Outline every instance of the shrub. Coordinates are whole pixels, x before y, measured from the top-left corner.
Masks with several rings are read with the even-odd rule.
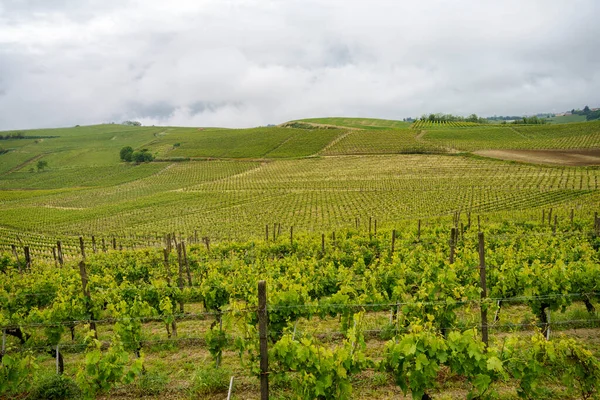
[[[124,146],[120,151],[120,158],[122,161],[131,162],[132,160],[132,156],[134,151],[132,147],[130,146]]]
[[[142,149],[144,150],[133,152],[132,157],[132,161],[137,162],[135,163],[149,162],[153,160],[154,159],[153,154],[149,153],[147,149]]]

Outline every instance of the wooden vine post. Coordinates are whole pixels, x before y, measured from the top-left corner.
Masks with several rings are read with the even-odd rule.
[[[93,234],[91,237],[92,245],[92,249],[94,254],[95,253],[97,252],[96,241],[95,237]]]
[[[392,257],[395,249],[396,233],[396,229],[392,230],[391,248],[391,252],[390,257]]]
[[[269,224],[266,224],[265,231],[265,241],[268,242],[269,240]]]
[[[417,241],[420,241],[421,233],[421,219],[419,219],[418,222],[417,237]]]
[[[573,226],[574,216],[574,209],[571,209],[570,216],[570,225]]]
[[[25,270],[31,270],[32,261],[30,251],[30,247],[28,246],[24,246],[25,265]]]
[[[323,257],[325,254],[325,234],[323,233],[321,237],[321,250]]]
[[[451,228],[450,248],[449,263],[452,264],[454,263],[455,242],[456,234],[456,228]]]
[[[183,266],[182,244],[183,243],[178,243],[176,249],[177,249],[178,263],[179,268],[178,271],[178,288],[179,288],[182,293],[183,291],[184,285],[183,272],[184,264]],[[180,308],[180,313],[183,314],[184,312],[184,304],[183,300],[179,302]]]
[[[293,246],[293,226],[290,226],[290,246]]]
[[[61,267],[64,265],[64,257],[62,247],[62,243],[59,239],[59,241],[57,241],[57,251],[58,261]]]
[[[183,259],[186,271],[186,273],[188,281],[188,286],[192,287],[192,279],[189,264],[189,260],[188,262],[186,247],[185,242],[182,242]]]
[[[97,340],[98,335],[91,305],[91,295],[87,286],[88,284],[88,278],[85,263],[83,259],[79,264],[79,270],[82,283],[82,288],[83,294],[86,299],[86,306],[87,312],[90,317],[90,330],[94,330],[95,337]]]
[[[166,248],[163,249],[164,262],[167,284],[170,288],[171,286],[171,273],[169,261],[169,257],[170,251]],[[172,335],[177,338],[177,326],[176,321],[174,318],[173,321],[171,325],[172,329]],[[169,326],[167,322],[166,327],[167,333],[169,338],[171,337],[171,333],[169,330]]]
[[[269,400],[268,362],[268,326],[267,303],[267,292],[266,281],[262,280],[258,282],[258,312],[259,328],[260,350],[260,365],[261,373],[260,377],[261,393],[261,400]]]
[[[52,252],[54,261],[55,267],[58,267],[58,265],[57,252],[56,247],[53,246],[52,248]]]
[[[545,221],[545,209],[543,209],[542,212],[542,225],[544,225]]]
[[[479,254],[480,264],[479,268],[480,272],[480,285],[482,290],[481,293],[481,303],[480,307],[481,311],[481,322],[482,340],[487,348],[488,344],[488,332],[487,311],[487,307],[484,303],[484,301],[487,296],[486,275],[485,254],[484,233],[480,231],[478,235],[479,241]]]
[[[82,236],[79,237],[80,249],[81,255],[84,260],[86,258],[85,254],[85,250],[84,241]]]

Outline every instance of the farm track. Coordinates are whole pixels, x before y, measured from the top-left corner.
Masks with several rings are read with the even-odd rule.
[[[38,155],[37,155],[18,165],[4,173],[4,175],[11,174],[9,173],[15,172],[28,165],[38,160],[45,155],[47,154],[43,153]]]

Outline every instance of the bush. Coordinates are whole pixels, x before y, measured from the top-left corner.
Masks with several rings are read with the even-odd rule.
[[[55,400],[78,398],[81,396],[81,391],[77,384],[71,378],[64,375],[53,374],[41,378],[32,390],[27,398],[29,400],[40,400],[44,399]]]
[[[194,374],[190,390],[193,395],[202,395],[226,392],[228,391],[231,373],[227,368],[221,368],[217,369],[212,367],[198,368]]]
[[[154,159],[153,154],[149,153],[147,149],[142,149],[144,150],[133,152],[132,157],[132,161],[137,162],[135,163],[149,162],[153,160]]]
[[[132,147],[130,146],[125,146],[127,147],[123,147],[120,151],[120,158],[122,161],[131,162],[132,160],[132,156],[134,151]]]

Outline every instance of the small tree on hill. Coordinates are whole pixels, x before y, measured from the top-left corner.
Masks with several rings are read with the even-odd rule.
[[[44,160],[39,160],[37,163],[37,169],[38,171],[42,171],[46,168],[48,167],[48,162]]]
[[[130,146],[125,146],[127,147],[123,147],[120,151],[120,158],[122,161],[131,162],[132,160],[132,156],[134,152],[133,148]]]

